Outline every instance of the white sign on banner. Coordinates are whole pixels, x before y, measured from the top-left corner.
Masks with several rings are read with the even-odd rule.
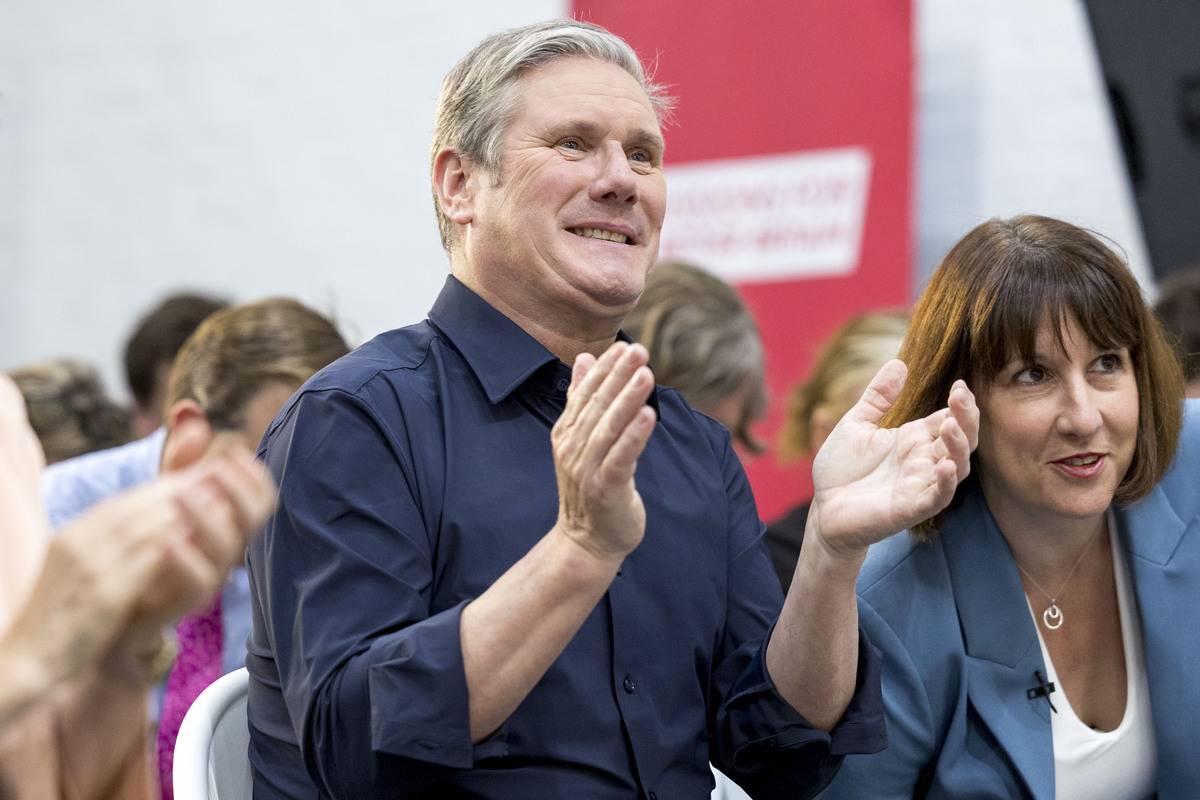
[[[864,147],[834,149],[700,162],[667,167],[668,207],[660,253],[662,259],[685,259],[711,270],[730,281],[744,281],[848,275],[858,265],[871,169],[871,155]]]

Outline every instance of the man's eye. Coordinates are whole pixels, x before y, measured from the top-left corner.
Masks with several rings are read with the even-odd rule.
[[[642,148],[637,148],[630,151],[628,158],[633,163],[642,168],[654,168],[661,164],[661,154],[653,150]]]
[[[582,150],[583,148],[582,142],[576,138],[565,138],[559,142],[559,147],[571,150]]]

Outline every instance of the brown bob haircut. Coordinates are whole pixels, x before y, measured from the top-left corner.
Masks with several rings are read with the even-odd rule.
[[[1033,363],[1037,331],[1043,320],[1049,320],[1063,349],[1065,323],[1074,318],[1093,344],[1103,349],[1129,348],[1139,395],[1138,439],[1133,459],[1113,498],[1122,506],[1145,496],[1161,478],[1173,458],[1181,426],[1183,389],[1181,366],[1125,262],[1094,233],[1054,218],[1025,215],[1006,220],[992,219],[971,230],[945,256],[916,305],[899,357],[909,366],[907,384],[883,423],[890,427],[927,416],[945,405],[953,381],[963,377],[975,392],[986,392],[993,378],[1015,357]],[[941,527],[941,514],[913,527],[913,534],[928,539]]]
[[[226,308],[209,316],[183,345],[174,362],[167,392],[167,408],[184,399],[193,400],[201,407],[213,428],[227,431],[236,430],[244,424],[243,413],[248,402],[269,385],[279,383],[298,387],[315,372],[348,352],[348,346],[332,321],[299,302],[289,298],[273,298]]]

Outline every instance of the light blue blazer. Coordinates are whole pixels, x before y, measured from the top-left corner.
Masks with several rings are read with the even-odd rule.
[[[861,622],[869,638],[884,654],[883,687],[888,729],[888,748],[878,754],[849,756],[823,798],[1029,798],[1053,800],[1055,793],[1050,708],[1045,697],[1029,698],[1026,692],[1037,684],[1034,672],[1047,673],[1013,558],[976,485],[949,513],[944,528],[931,544],[920,544],[906,532],[873,547],[861,572],[858,587]],[[1117,513],[1119,534],[1139,607],[1158,758],[1157,787],[1160,800],[1200,799],[1200,402],[1188,403],[1179,449],[1168,474],[1144,500]]]

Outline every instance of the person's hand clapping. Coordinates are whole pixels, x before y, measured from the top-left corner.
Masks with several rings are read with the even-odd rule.
[[[637,461],[654,429],[655,413],[645,404],[654,385],[646,350],[642,345],[616,342],[597,359],[586,353],[576,358],[566,408],[551,432],[559,493],[558,529],[598,558],[619,562],[641,542],[645,527],[645,510],[633,480]]]
[[[912,421],[892,430],[878,426],[902,390],[907,373],[904,363],[892,359],[880,369],[856,405],[838,423],[818,453],[813,466],[814,497],[808,531],[831,554],[860,560],[868,545],[935,515],[949,504],[958,483],[969,473],[970,455],[978,441],[979,413],[973,395],[962,380],[954,382],[946,407],[922,419]]]
[[[64,681],[102,659],[119,660],[128,652],[142,656],[161,640],[163,626],[212,597],[221,586],[230,568],[241,560],[246,539],[261,526],[274,504],[274,486],[265,468],[244,452],[210,460],[108,500],[67,526],[50,542],[41,574],[5,637],[5,646],[26,655],[29,663],[44,670],[49,686]]]
[[[157,631],[184,614],[204,606],[221,588],[230,570],[242,562],[248,538],[259,531],[274,507],[276,495],[273,481],[264,466],[243,449],[238,448],[222,456],[208,459],[178,475],[185,482],[174,490],[176,518],[170,523],[176,527],[175,537],[153,565],[154,573],[133,607],[128,625],[119,647],[136,653],[144,649],[139,643],[157,637]]]

